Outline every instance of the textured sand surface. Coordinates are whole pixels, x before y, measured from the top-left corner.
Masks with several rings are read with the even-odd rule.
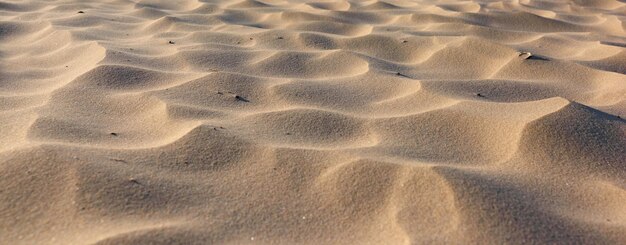
[[[62,1],[0,0],[0,244],[211,244],[234,243],[380,244],[465,243],[493,244],[546,243],[626,244],[626,4],[625,0],[386,1],[262,0],[141,0]]]

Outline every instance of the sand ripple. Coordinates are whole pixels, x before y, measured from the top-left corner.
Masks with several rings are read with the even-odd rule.
[[[184,244],[241,243],[371,243],[376,244],[469,243],[494,244],[511,243],[626,244],[626,20],[624,1],[545,1],[541,0],[487,1],[236,1],[160,0],[65,1],[61,3],[9,0],[0,3],[0,244]]]

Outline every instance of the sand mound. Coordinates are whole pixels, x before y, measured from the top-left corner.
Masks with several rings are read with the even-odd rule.
[[[321,244],[465,244],[541,243],[574,244],[626,244],[626,1],[555,1],[533,0],[505,1],[351,1],[199,0],[83,1],[44,2],[11,0],[0,2],[0,216],[0,243],[12,244]]]

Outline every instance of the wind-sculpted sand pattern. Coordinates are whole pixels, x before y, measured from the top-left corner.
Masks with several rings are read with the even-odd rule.
[[[626,2],[613,0],[545,1],[537,0],[503,1],[229,1],[223,0],[133,1],[127,0],[81,1],[2,0],[0,10],[0,244],[213,244],[220,243],[395,244],[528,244],[539,243],[626,244],[626,97]]]

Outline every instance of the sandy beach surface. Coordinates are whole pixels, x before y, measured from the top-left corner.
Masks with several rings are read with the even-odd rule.
[[[626,244],[626,0],[474,0],[466,1],[394,0],[106,0],[80,1],[0,0],[0,244],[545,244]]]

